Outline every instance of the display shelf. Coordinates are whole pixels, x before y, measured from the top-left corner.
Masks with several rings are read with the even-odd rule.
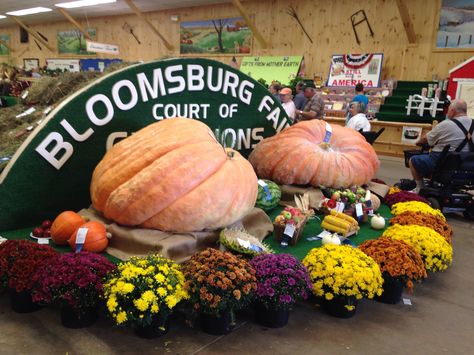
[[[408,150],[417,149],[417,145],[403,143],[402,138],[403,128],[407,126],[421,128],[422,130],[422,136],[428,132],[436,125],[436,121],[432,124],[421,124],[406,122],[389,122],[374,120],[370,121],[372,131],[377,131],[385,127],[384,131],[374,144],[374,148],[377,154],[403,158],[404,156],[403,150]],[[333,124],[337,124],[343,126],[345,125],[345,118],[337,117],[325,117],[326,121]]]

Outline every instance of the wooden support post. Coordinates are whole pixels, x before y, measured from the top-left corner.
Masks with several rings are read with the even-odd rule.
[[[232,2],[246,22],[255,37],[260,44],[261,47],[265,49],[268,48],[268,44],[261,34],[258,30],[240,1],[241,0],[232,0]]]
[[[55,50],[45,41],[36,33],[34,31],[30,30],[30,28],[16,17],[17,16],[8,16],[8,17],[13,19],[17,24],[23,28],[32,36],[38,41],[42,44],[48,49],[52,52],[55,52]]]
[[[59,8],[58,6],[57,11],[59,12],[70,22],[83,34],[86,39],[91,40],[93,40],[92,39],[86,29],[71,16],[67,11],[62,8]]]
[[[413,24],[410,17],[407,6],[404,0],[396,0],[396,2],[399,12],[401,19],[403,23],[408,40],[410,44],[416,43],[416,34],[414,30]]]
[[[10,52],[14,52],[14,51],[9,44],[5,41],[0,39],[0,44],[1,44],[8,48]]]
[[[174,48],[165,38],[153,25],[143,14],[133,1],[134,0],[125,0],[125,1],[132,11],[134,11],[136,15],[142,19],[148,26],[162,41],[165,45],[168,50],[174,50]]]

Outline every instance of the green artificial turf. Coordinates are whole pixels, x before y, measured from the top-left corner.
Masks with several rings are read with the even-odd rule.
[[[288,253],[293,255],[300,260],[304,258],[312,248],[319,247],[321,246],[321,240],[311,241],[306,240],[308,237],[315,236],[322,232],[321,223],[322,215],[317,215],[318,218],[310,219],[306,224],[302,234],[295,246],[289,246],[285,248],[280,247],[279,243],[277,242],[273,233],[263,241],[273,249],[276,254],[284,253]],[[357,246],[367,240],[378,238],[383,232],[383,230],[372,230],[369,223],[360,224],[360,229],[357,235],[354,235],[348,238]],[[388,218],[392,217],[389,207],[382,204],[377,213],[384,217]],[[283,208],[282,207],[278,207],[268,212],[270,217],[273,221]],[[385,225],[388,226],[388,221]]]
[[[277,243],[273,233],[264,240],[277,254],[284,253],[288,253],[293,255],[299,259],[303,259],[312,248],[321,246],[321,240],[311,241],[306,240],[308,237],[315,236],[322,232],[321,223],[323,216],[319,215],[309,220],[306,224],[303,233],[296,246],[290,246],[283,248]],[[383,232],[371,229],[369,223],[365,223],[360,226],[361,228],[358,234],[349,238],[354,244],[358,245],[366,240],[378,238]],[[2,232],[2,236],[8,239],[18,240],[23,239],[34,241],[36,240],[29,237],[29,236],[34,227],[22,229]],[[391,218],[390,209],[385,205],[381,205],[378,213],[387,218]],[[51,241],[50,245],[59,252],[63,253],[72,251],[69,246],[60,246],[56,245]],[[267,213],[273,221],[283,208],[279,206]],[[103,254],[114,263],[120,262],[120,260],[106,253]]]

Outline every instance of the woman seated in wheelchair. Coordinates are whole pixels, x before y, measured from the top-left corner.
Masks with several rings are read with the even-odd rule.
[[[432,148],[430,154],[422,154],[411,157],[409,164],[410,170],[417,186],[415,191],[419,191],[423,178],[429,178],[434,171],[438,158],[446,145],[450,145],[450,151],[459,152],[474,152],[474,143],[472,135],[474,130],[474,120],[467,116],[467,105],[465,101],[460,99],[456,99],[450,104],[447,114],[447,119],[437,125],[417,142],[418,146],[428,145]]]

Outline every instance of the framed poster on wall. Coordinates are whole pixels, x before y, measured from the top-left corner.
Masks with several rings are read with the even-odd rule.
[[[214,19],[201,21],[183,22],[180,23],[180,55],[188,55],[229,55],[250,54],[252,46],[252,33],[245,21],[242,17],[236,17],[234,18]]]
[[[57,38],[58,54],[79,55],[93,55],[96,53],[87,51],[86,43],[86,39],[82,33],[78,30],[69,30],[65,31],[58,31]],[[87,31],[92,39],[96,38],[96,29],[92,28],[88,28]]]
[[[474,48],[474,6],[472,0],[441,0],[441,7],[439,13],[439,19],[435,41],[435,49],[444,49],[454,51],[472,51]]]
[[[24,70],[29,71],[35,68],[39,68],[39,59],[37,58],[24,58],[23,61]]]
[[[241,71],[256,80],[264,79],[269,85],[274,79],[285,85],[287,84],[298,75],[299,69],[304,56],[263,56],[261,57],[244,57],[241,64],[240,69]]]
[[[358,83],[362,83],[367,88],[379,87],[383,61],[383,53],[378,53],[374,54],[370,53],[364,54],[345,54],[333,55],[332,58],[329,73],[327,86],[340,87],[355,87]]]
[[[10,43],[10,35],[5,34],[1,34],[0,37],[0,56],[9,55],[10,55],[10,50],[8,46],[6,46],[11,44]],[[6,45],[4,44],[8,44]]]

